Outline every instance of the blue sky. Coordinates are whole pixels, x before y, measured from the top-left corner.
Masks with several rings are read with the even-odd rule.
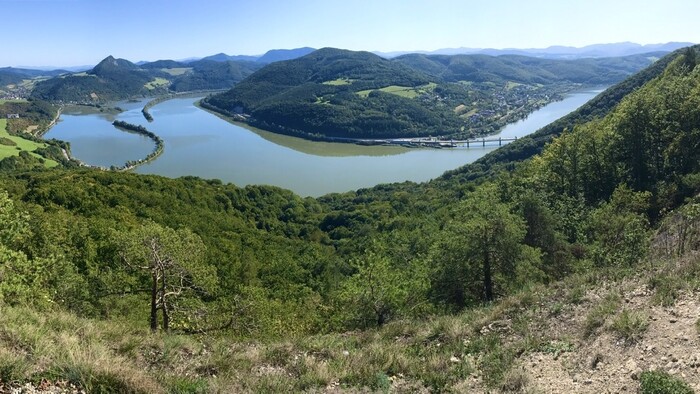
[[[539,48],[554,45],[584,46],[590,44],[629,41],[645,44],[675,41],[700,42],[700,28],[696,25],[700,11],[700,1],[694,0],[422,0],[133,0],[0,0],[0,31],[3,36],[0,66],[66,66],[95,64],[109,54],[133,61],[201,57],[221,52],[229,54],[261,54],[270,49],[309,46],[317,48],[329,46],[355,50],[384,51],[425,50],[454,47],[495,48]]]

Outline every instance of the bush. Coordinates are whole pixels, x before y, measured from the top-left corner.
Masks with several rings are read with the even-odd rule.
[[[647,329],[649,324],[648,317],[642,313],[626,310],[624,310],[614,319],[610,327],[610,330],[627,343],[633,343],[640,339],[643,334]]]
[[[616,311],[619,305],[620,301],[619,295],[613,293],[609,293],[602,302],[591,310],[588,314],[584,323],[583,332],[584,339],[590,337],[596,330],[604,325],[608,317]]]
[[[10,139],[5,137],[0,137],[0,145],[12,146],[16,146],[16,143]]]
[[[641,374],[640,381],[641,385],[640,390],[640,394],[692,394],[693,390],[683,381],[664,372],[656,371],[646,371]]]

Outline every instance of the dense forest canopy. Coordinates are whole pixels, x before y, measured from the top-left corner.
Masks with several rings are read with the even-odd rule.
[[[169,239],[191,239],[201,257],[193,267],[174,262],[162,275],[178,275],[193,287],[168,303],[169,329],[201,330],[224,325],[240,335],[267,336],[302,334],[380,325],[394,318],[458,310],[503,296],[528,283],[544,283],[587,269],[634,265],[643,253],[648,231],[662,216],[690,199],[700,190],[699,165],[700,74],[693,49],[666,59],[639,88],[616,102],[614,90],[630,89],[625,83],[616,87],[600,105],[599,119],[574,125],[531,160],[477,182],[456,181],[453,175],[433,183],[389,185],[306,200],[280,188],[255,186],[243,188],[189,177],[177,179],[89,170],[13,171],[2,174],[4,220],[22,230],[3,235],[4,269],[25,272],[15,283],[4,280],[0,292],[5,303],[56,304],[82,315],[147,320],[149,276],[126,260],[135,260],[143,234],[162,234],[155,245],[168,251]],[[205,285],[195,285],[199,270],[209,276]],[[368,297],[367,286],[379,286],[383,291]],[[590,108],[582,108],[577,116],[590,114]],[[39,291],[44,297],[29,297]],[[622,231],[624,239],[614,237]]]

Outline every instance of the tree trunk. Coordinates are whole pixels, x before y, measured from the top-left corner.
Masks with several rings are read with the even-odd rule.
[[[166,277],[164,272],[161,281],[162,286],[161,289],[161,305],[163,317],[163,330],[167,332],[169,329],[169,319],[168,308],[166,300]]]
[[[157,331],[157,302],[158,282],[157,273],[153,271],[152,276],[151,301],[150,327],[153,332]]]
[[[487,247],[484,254],[483,268],[484,284],[484,290],[485,299],[488,303],[493,300],[493,288],[491,268],[490,253]]]

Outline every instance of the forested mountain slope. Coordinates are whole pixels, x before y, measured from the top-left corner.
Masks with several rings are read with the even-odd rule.
[[[393,60],[406,65],[446,82],[466,81],[504,83],[508,81],[531,84],[550,84],[557,81],[563,81],[593,85],[609,85],[620,81],[650,64],[649,58],[662,57],[665,53],[657,52],[623,57],[578,59],[574,61],[565,61],[513,55],[492,56],[486,55],[431,55],[411,54],[398,57]]]
[[[650,64],[655,54],[606,59],[551,60],[513,56],[462,55],[442,56],[408,55],[389,60],[368,53],[326,48],[294,60],[272,64],[260,70],[229,91],[204,100],[211,108],[229,115],[249,115],[248,122],[263,129],[314,139],[327,137],[360,138],[412,137],[432,135],[462,137],[471,137],[495,131],[509,122],[517,120],[576,86],[614,83]]]

